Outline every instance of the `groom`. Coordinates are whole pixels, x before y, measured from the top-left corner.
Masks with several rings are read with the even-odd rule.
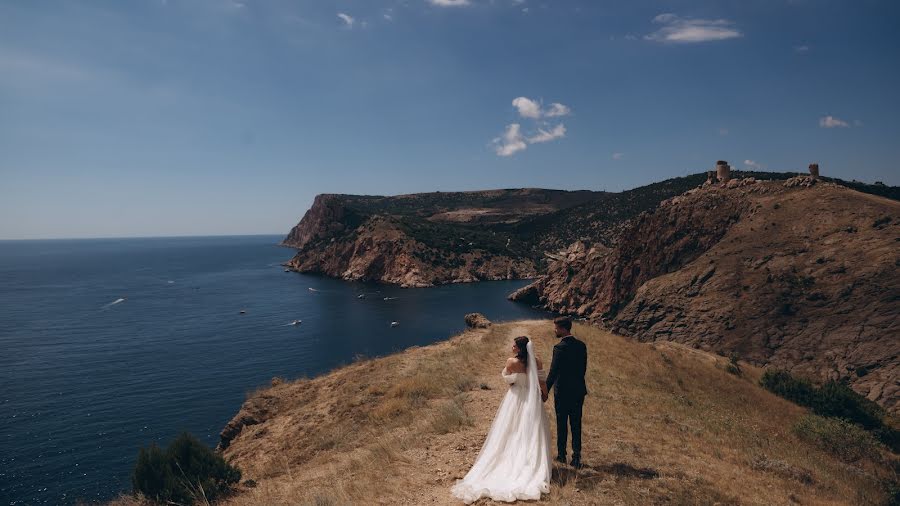
[[[564,316],[554,320],[555,334],[561,341],[554,346],[551,366],[546,381],[547,389],[554,388],[554,401],[557,420],[557,442],[558,454],[556,461],[566,464],[567,424],[571,426],[572,434],[572,458],[571,465],[576,468],[582,467],[581,458],[581,423],[584,398],[587,393],[585,379],[587,352],[585,344],[571,335],[572,321]]]

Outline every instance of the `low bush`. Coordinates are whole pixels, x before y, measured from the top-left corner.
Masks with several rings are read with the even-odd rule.
[[[798,378],[783,370],[766,370],[760,381],[761,386],[774,393],[799,405],[810,408],[817,415],[842,419],[871,431],[872,435],[896,453],[900,451],[900,432],[887,422],[887,415],[882,407],[855,392],[844,382],[831,380],[819,387],[802,378]]]
[[[227,494],[235,484],[240,481],[241,474],[239,470],[225,461],[223,457],[205,445],[189,433],[182,433],[164,451],[155,445],[140,449],[132,476],[133,492],[161,504],[175,503],[189,505],[196,502],[207,503]]]
[[[760,381],[761,386],[774,393],[801,406],[811,407],[815,403],[816,389],[812,383],[804,379],[795,377],[786,371],[767,369],[764,373]]]
[[[824,417],[815,415],[805,415],[794,425],[794,431],[801,439],[805,440],[847,462],[852,463],[864,458],[874,459],[878,457],[880,444],[872,434],[856,425],[841,419]]]

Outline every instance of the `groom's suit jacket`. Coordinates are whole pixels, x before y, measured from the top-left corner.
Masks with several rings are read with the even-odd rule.
[[[571,335],[562,338],[554,347],[551,366],[547,378],[547,389],[553,388],[556,402],[581,401],[587,393],[585,382],[587,352],[585,344]]]

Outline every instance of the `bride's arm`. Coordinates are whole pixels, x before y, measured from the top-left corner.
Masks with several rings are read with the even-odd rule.
[[[542,361],[537,357],[535,357],[537,368],[538,376],[542,398],[542,401],[546,401],[549,396],[546,380],[547,377],[544,371]]]
[[[516,363],[516,359],[510,357],[506,362],[505,366],[502,372],[503,377],[509,385],[513,385],[515,381],[515,375],[511,373],[510,367]]]

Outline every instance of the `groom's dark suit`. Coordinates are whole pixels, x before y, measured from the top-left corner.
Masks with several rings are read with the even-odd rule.
[[[580,461],[581,447],[581,423],[584,398],[587,393],[585,379],[587,352],[585,344],[571,335],[562,338],[554,347],[552,361],[546,382],[548,389],[553,388],[555,408],[557,419],[557,439],[558,455],[564,458],[566,454],[567,438],[567,425],[571,425],[572,433],[572,441],[573,459]]]

